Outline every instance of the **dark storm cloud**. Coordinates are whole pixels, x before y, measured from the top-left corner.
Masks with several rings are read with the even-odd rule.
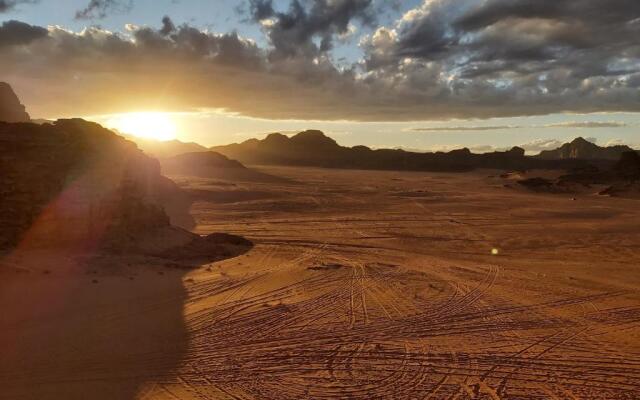
[[[258,22],[271,17],[276,13],[273,7],[273,0],[249,0],[249,9],[251,18],[255,21]],[[240,8],[239,12],[243,12]]]
[[[592,48],[610,54],[615,49],[628,49],[638,56],[638,40],[633,36],[640,33],[640,2],[633,0],[612,0],[608,1],[594,0],[490,0],[485,2],[440,0],[426,1],[423,6],[407,14],[397,28],[398,38],[392,50],[396,56],[407,56],[431,60],[453,57],[467,57],[466,64],[473,67],[473,61],[485,61],[502,62],[505,67],[514,67],[506,63],[513,60],[556,61],[559,55],[572,56],[574,52]],[[487,71],[495,70],[490,65]]]
[[[48,34],[47,29],[40,27],[13,20],[5,22],[0,25],[0,48],[8,46],[26,45],[38,39],[45,38]]]
[[[109,35],[111,39],[118,43],[118,47],[124,47],[136,57],[141,58],[153,57],[157,58],[179,56],[183,62],[193,62],[195,67],[197,62],[206,62],[213,65],[221,64],[232,65],[241,70],[257,69],[262,63],[262,52],[253,42],[240,37],[234,32],[226,34],[214,34],[202,31],[187,24],[176,27],[170,18],[166,16],[162,19],[162,27],[158,30],[148,27],[137,27],[131,32],[136,42],[132,43],[119,36]]]
[[[167,35],[171,33],[175,32],[176,28],[169,16],[164,16],[162,20],[162,28],[158,31],[163,35]]]
[[[76,12],[75,17],[77,19],[102,19],[113,13],[127,12],[132,8],[133,0],[91,0],[86,7]]]
[[[34,4],[40,1],[38,0],[0,0],[0,13],[1,13],[7,12],[13,9],[18,5],[23,4]]]
[[[593,0],[560,0],[554,1],[544,0],[540,1],[522,0],[489,0],[478,6],[473,8],[456,21],[456,25],[466,30],[475,30],[489,26],[509,18],[524,18],[528,19],[535,18],[585,22],[593,26],[614,25],[634,20],[640,11],[640,3],[634,0],[609,0],[605,1]]]
[[[312,57],[325,53],[332,49],[335,36],[344,34],[348,32],[350,22],[356,20],[366,25],[373,24],[375,17],[372,0],[311,0],[307,2],[303,2],[296,0],[291,1],[289,8],[286,12],[275,11],[272,0],[249,0],[249,7],[250,16],[253,21],[261,24],[273,48],[273,54],[277,57],[290,57],[300,55]],[[319,44],[315,42],[315,38],[319,40]]]
[[[444,108],[445,113],[463,117],[475,116],[479,117],[540,114],[568,111],[590,112],[607,110],[640,111],[640,2],[633,0],[491,0],[480,2],[473,0],[429,0],[404,15],[394,26],[382,27],[361,42],[366,55],[362,64],[369,82],[388,88],[390,93],[402,93],[414,103],[424,103],[426,110]],[[420,108],[408,103],[407,108]]]

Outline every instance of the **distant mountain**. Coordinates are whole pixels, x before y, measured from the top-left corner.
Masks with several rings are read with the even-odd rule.
[[[218,146],[210,149],[247,164],[303,165],[317,165],[328,166],[334,163],[338,163],[345,158],[350,149],[340,146],[332,139],[326,136],[320,131],[308,130],[289,137],[280,133],[269,134],[264,140],[251,139],[239,144],[233,144],[226,146]]]
[[[256,171],[246,167],[241,163],[235,160],[230,159],[223,155],[212,151],[200,152],[187,153],[168,158],[160,159],[163,173],[170,175],[185,175],[211,178],[230,181],[271,182],[285,181],[283,179]]]
[[[567,168],[580,165],[581,161],[571,160],[547,161],[526,157],[524,149],[515,147],[508,151],[479,154],[475,154],[466,148],[449,152],[425,153],[410,152],[399,149],[381,149],[373,150],[365,146],[343,147],[318,130],[308,130],[290,137],[277,133],[270,134],[263,140],[251,139],[242,143],[215,147],[211,149],[248,165],[278,165],[389,170],[446,171],[466,171],[478,168],[517,169],[540,168]]]
[[[0,121],[9,122],[30,122],[30,117],[26,111],[25,106],[21,104],[19,99],[10,85],[4,82],[0,82]]]
[[[207,148],[196,143],[190,142],[184,142],[177,140],[163,141],[141,138],[133,136],[123,135],[128,139],[136,143],[141,150],[150,155],[157,158],[164,158],[173,157],[184,153],[203,152],[209,151]]]
[[[605,147],[601,147],[580,137],[569,143],[564,144],[560,148],[553,150],[542,151],[536,158],[544,160],[559,160],[572,159],[595,160],[619,160],[624,152],[635,151],[629,147],[624,145],[620,145]]]

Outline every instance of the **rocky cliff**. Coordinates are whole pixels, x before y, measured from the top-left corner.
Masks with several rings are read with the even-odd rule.
[[[17,96],[9,84],[0,81],[0,121],[11,122],[26,122],[30,121],[30,118],[24,107],[20,102]]]
[[[0,123],[0,247],[11,247],[19,244],[56,245],[63,243],[85,248],[110,248],[124,250],[136,247],[138,239],[146,234],[156,232],[170,227],[170,219],[165,210],[180,194],[176,185],[161,175],[159,163],[141,152],[133,143],[94,123],[75,119],[58,121],[52,124],[39,125],[28,123]]]
[[[619,160],[623,153],[633,151],[630,147],[623,145],[604,147],[599,146],[580,137],[575,139],[571,142],[567,143],[556,149],[541,152],[536,158],[547,160],[584,159],[582,160]]]

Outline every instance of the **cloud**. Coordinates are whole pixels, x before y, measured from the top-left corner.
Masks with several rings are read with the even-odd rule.
[[[563,145],[565,143],[557,139],[540,139],[519,145],[519,147],[523,148],[527,154],[536,154],[542,151],[551,150],[555,149]]]
[[[13,9],[18,5],[23,4],[34,4],[40,1],[38,0],[0,0],[0,13],[1,13],[7,12]]]
[[[244,8],[246,19],[260,27],[266,41],[253,41],[235,33],[213,32],[185,24],[176,25],[168,15],[158,27],[130,25],[126,32],[113,32],[90,27],[76,32],[51,26],[44,40],[42,28],[31,27],[32,35],[16,35],[15,27],[0,34],[0,74],[40,95],[28,100],[48,114],[118,111],[133,107],[174,107],[184,109],[220,108],[250,116],[277,119],[396,121],[441,120],[541,115],[553,113],[640,112],[640,40],[640,2],[636,0],[537,0],[425,0],[391,23],[379,26],[380,7],[396,7],[400,3],[371,0],[293,0],[289,1],[249,0]],[[126,11],[131,3],[125,0],[93,0],[78,12],[77,18],[99,19],[110,13]],[[335,45],[351,35],[360,35],[361,59],[354,62],[337,60]],[[614,128],[622,126],[600,122],[552,128]],[[58,99],[70,96],[77,101],[67,109]]]
[[[640,142],[632,143],[629,142],[622,139],[616,138],[617,139],[612,139],[608,141],[605,145],[605,147],[618,146],[623,146],[625,145],[630,147],[634,149],[639,149],[640,147]]]
[[[133,7],[133,0],[91,0],[86,7],[76,12],[75,19],[103,19],[111,13],[120,13],[127,12]]]
[[[627,124],[622,122],[598,122],[590,121],[588,122],[568,122],[560,123],[545,125],[544,128],[588,128],[586,129],[595,128],[622,128],[627,126]]]
[[[13,46],[27,45],[36,40],[46,37],[48,33],[47,29],[31,25],[21,22],[12,20],[1,23],[0,28],[0,49],[4,47]]]
[[[249,0],[249,12],[251,20],[261,25],[272,47],[271,56],[279,58],[287,58],[297,56],[317,57],[325,54],[333,48],[335,37],[344,37],[352,31],[351,21],[357,20],[366,25],[372,25],[375,20],[374,10],[372,6],[373,0],[309,0],[309,7],[297,0],[291,1],[288,10],[284,12],[277,11],[274,7],[272,0]]]
[[[176,31],[176,28],[174,24],[169,16],[164,16],[162,20],[162,27],[159,31],[159,33],[166,36],[167,35]]]
[[[425,0],[420,6],[407,12],[392,26],[381,27],[360,42],[365,55],[362,66],[369,81],[383,87],[390,93],[402,93],[416,105],[406,104],[405,112],[411,109],[418,113],[418,104],[423,104],[424,115],[440,113],[455,116],[478,117],[545,114],[555,112],[638,111],[637,93],[640,86],[640,43],[635,39],[640,33],[640,3],[635,0],[615,0],[604,2],[597,0],[532,1],[528,0]]]
[[[451,126],[429,127],[423,127],[409,128],[408,131],[417,132],[454,132],[477,131],[513,130],[516,129],[543,129],[566,128],[600,129],[605,128],[621,128],[629,126],[625,123],[612,121],[606,122],[588,121],[582,122],[571,121],[567,122],[541,125],[500,125],[486,126],[482,125],[476,126]]]
[[[607,147],[613,146],[624,145],[626,144],[624,140],[620,139],[611,139],[604,145]]]
[[[160,29],[130,25],[127,33],[114,33],[94,26],[77,32],[57,27],[43,28],[31,27],[27,32],[34,31],[37,35],[18,34],[30,26],[20,23],[5,23],[0,34],[0,43],[5,44],[0,50],[0,76],[12,76],[12,84],[23,88],[25,93],[37,93],[36,97],[23,99],[35,113],[42,115],[91,115],[145,108],[188,110],[212,108],[229,110],[251,115],[273,118],[285,118],[293,115],[312,116],[315,107],[329,109],[335,105],[332,94],[353,84],[353,77],[342,74],[327,63],[314,65],[312,69],[305,69],[304,60],[289,60],[279,63],[270,61],[267,51],[258,47],[256,43],[235,33],[221,34],[204,31],[185,24],[171,28],[170,20],[165,19]]]
[[[514,129],[521,128],[520,126],[506,125],[499,125],[497,126],[463,126],[441,127],[412,128],[410,128],[410,131],[419,132],[453,132],[476,131],[490,131],[497,130]]]

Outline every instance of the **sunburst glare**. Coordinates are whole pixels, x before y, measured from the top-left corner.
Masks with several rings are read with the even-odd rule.
[[[115,115],[106,122],[107,126],[117,130],[124,134],[133,135],[138,137],[163,141],[171,140],[176,138],[177,128],[175,122],[169,113],[157,112],[137,112]]]

